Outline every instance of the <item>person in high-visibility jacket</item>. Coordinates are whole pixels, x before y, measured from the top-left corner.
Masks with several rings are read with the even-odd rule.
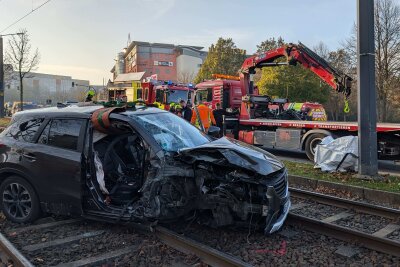
[[[198,106],[197,105],[197,110],[199,114],[200,118],[201,121],[204,128],[205,132],[208,132],[208,130],[211,125],[215,125],[216,123],[214,116],[211,109],[205,105],[204,105],[201,100]],[[191,122],[191,123],[197,127],[200,127],[199,121],[197,118],[197,113],[195,109],[195,107],[192,113]]]

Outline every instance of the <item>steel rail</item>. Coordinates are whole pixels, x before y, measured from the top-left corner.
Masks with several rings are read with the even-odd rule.
[[[289,213],[287,221],[288,224],[299,226],[304,228],[310,231],[315,232],[322,234],[351,243],[355,242],[360,244],[368,248],[388,254],[400,257],[400,243],[390,239],[386,238],[379,237],[352,229],[343,227],[332,223],[326,223],[319,220],[310,218],[303,216],[297,214]]]
[[[200,260],[209,265],[214,267],[247,266],[252,266],[252,265],[226,253],[222,252],[193,240],[178,234],[170,230],[163,227],[157,226],[155,229],[155,233],[158,238],[166,244],[184,253],[189,254],[193,254],[200,258]]]
[[[319,193],[290,187],[289,190],[292,197],[296,197],[306,199],[310,199],[322,204],[331,205],[337,207],[354,210],[358,212],[389,218],[395,220],[400,219],[400,210],[368,203],[352,200],[341,198],[334,196]]]
[[[34,265],[21,254],[17,249],[4,235],[0,233],[0,250],[2,250],[6,255],[12,259],[15,266],[20,267],[33,267]]]

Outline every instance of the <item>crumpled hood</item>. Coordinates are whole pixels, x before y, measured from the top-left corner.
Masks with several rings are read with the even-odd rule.
[[[224,137],[214,141],[192,148],[186,148],[179,151],[180,155],[194,159],[213,163],[222,166],[228,163],[228,164],[255,172],[261,175],[267,175],[280,170],[284,167],[283,163],[274,156],[266,151],[256,147],[234,139]]]

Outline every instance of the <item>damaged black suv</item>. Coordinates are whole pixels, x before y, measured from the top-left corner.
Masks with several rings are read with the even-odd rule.
[[[202,133],[196,128],[174,114],[154,108],[139,108],[132,110],[94,106],[68,106],[20,112],[13,116],[10,126],[0,134],[0,206],[8,220],[21,223],[33,221],[44,213],[81,216],[92,219],[114,222],[129,222],[143,224],[165,223],[194,218],[199,222],[213,227],[254,224],[263,227],[265,233],[275,232],[281,227],[288,213],[290,206],[286,167],[271,154],[255,147],[227,138],[215,139]]]

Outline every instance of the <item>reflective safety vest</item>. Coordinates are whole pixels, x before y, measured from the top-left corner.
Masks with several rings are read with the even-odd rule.
[[[212,122],[213,125],[217,124],[216,123],[214,116],[211,109],[204,105],[205,104],[201,104],[197,107],[201,122],[202,122],[204,128],[209,128]],[[200,126],[199,121],[197,118],[197,117],[195,110],[192,114],[191,123],[197,127],[199,128]]]
[[[152,104],[158,107],[157,108],[164,110],[165,110],[165,105],[159,102],[156,102],[156,101]]]

